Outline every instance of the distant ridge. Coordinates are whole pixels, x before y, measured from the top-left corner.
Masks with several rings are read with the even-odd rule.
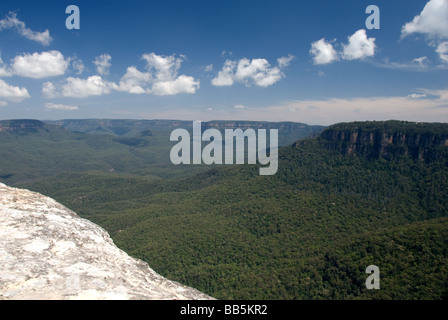
[[[171,131],[177,128],[191,129],[193,121],[179,120],[140,120],[118,119],[67,119],[55,121],[46,121],[46,123],[60,126],[68,130],[89,133],[107,133],[120,136],[134,136],[139,134],[144,131]],[[210,128],[215,128],[219,130],[240,128],[244,130],[248,128],[257,129],[279,129],[279,145],[290,145],[295,141],[307,137],[314,137],[319,135],[326,126],[308,125],[304,123],[292,122],[287,121],[281,122],[253,121],[215,120],[211,121],[202,121],[202,130],[206,130]]]
[[[35,132],[43,129],[47,125],[43,122],[38,120],[26,119],[18,119],[14,120],[8,120],[0,121],[0,132],[15,132],[22,131]]]
[[[379,122],[375,121],[362,122],[342,123],[333,125],[327,128],[322,132],[321,137],[327,149],[337,150],[345,154],[360,154],[370,158],[387,158],[392,156],[407,155],[420,160],[431,160],[438,152],[438,148],[448,146],[448,124],[444,123],[421,123],[391,120]]]

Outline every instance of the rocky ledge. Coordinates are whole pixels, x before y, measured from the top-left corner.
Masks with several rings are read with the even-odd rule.
[[[67,300],[72,299],[110,300],[151,299],[165,300],[176,299],[213,299],[197,290],[167,279],[158,274],[144,262],[131,257],[115,246],[107,232],[95,224],[78,216],[73,212],[54,200],[37,193],[21,189],[12,188],[0,183],[0,299],[40,300],[45,299]]]

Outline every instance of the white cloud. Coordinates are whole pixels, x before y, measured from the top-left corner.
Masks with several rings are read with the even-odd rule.
[[[204,70],[206,72],[211,72],[213,69],[213,64],[211,64],[206,66],[205,65]]]
[[[15,102],[19,102],[26,98],[29,98],[30,96],[26,88],[22,88],[14,86],[12,86],[8,84],[4,81],[0,79],[0,98],[2,98]]]
[[[245,109],[245,106],[243,105],[236,105],[235,104],[234,109]]]
[[[42,87],[42,93],[46,98],[62,97],[85,98],[91,96],[97,96],[110,93],[113,89],[117,89],[117,84],[103,80],[100,75],[95,75],[87,78],[88,79],[83,79],[71,77],[67,78],[64,83],[55,85],[54,83],[48,82],[44,83]]]
[[[0,107],[4,107],[5,106],[9,104],[5,101],[0,101]]]
[[[152,77],[149,72],[141,72],[134,67],[135,66],[131,66],[127,68],[126,74],[121,77],[117,90],[131,93],[136,94],[142,94],[148,91],[143,87],[151,81]]]
[[[176,59],[174,55],[170,56],[166,56],[156,55],[154,52],[149,54],[144,54],[142,59],[146,60],[147,64],[149,70],[155,70],[155,79],[158,81],[170,81],[175,79],[180,68],[182,61],[181,57]]]
[[[178,72],[185,57],[181,55],[181,57],[177,59],[174,55],[166,56],[156,55],[155,53],[145,54],[144,53],[143,58],[147,63],[147,67],[150,72],[154,72],[152,87],[147,92],[157,95],[175,95],[181,93],[188,93],[193,94],[199,89],[200,83],[199,81],[190,76],[182,75],[178,76]]]
[[[373,56],[375,53],[375,38],[367,38],[366,32],[364,29],[360,29],[348,38],[348,45],[343,45],[343,49],[342,58],[348,60],[363,59],[367,57]]]
[[[218,76],[213,79],[212,80],[212,84],[215,86],[228,86],[233,85],[234,81],[234,76],[233,71],[236,65],[236,61],[226,60],[222,69],[218,72]]]
[[[421,57],[413,59],[413,62],[417,62],[420,66],[425,66],[425,61],[427,61],[427,57],[426,56],[422,56],[424,57]]]
[[[374,56],[376,47],[375,42],[375,38],[368,38],[365,29],[360,29],[352,35],[348,37],[348,44],[342,44],[343,50],[340,52],[336,51],[332,43],[328,42],[323,38],[311,44],[310,54],[313,56],[313,63],[316,65],[328,64],[341,59],[346,60],[352,60],[363,59]]]
[[[316,65],[323,64],[327,64],[332,62],[336,60],[338,60],[338,55],[332,44],[328,42],[326,42],[324,38],[312,43],[311,46],[310,52],[314,57],[313,56],[314,64]]]
[[[83,64],[82,60],[76,58],[72,58],[71,61],[72,67],[76,73],[77,74],[82,74],[85,68],[84,64]]]
[[[199,86],[199,81],[190,76],[182,75],[178,76],[178,71],[182,62],[184,57],[178,58],[171,56],[160,56],[153,53],[143,55],[143,59],[147,61],[147,67],[148,71],[144,72],[140,71],[134,66],[128,67],[125,74],[121,78],[118,84],[105,80],[99,75],[95,75],[85,79],[70,77],[61,83],[57,83],[47,82],[42,85],[42,95],[48,98],[61,97],[69,97],[82,98],[107,94],[113,91],[118,91],[136,94],[148,93],[156,95],[175,95],[181,93],[195,93]],[[105,73],[111,57],[107,54],[96,58],[96,63],[99,73]]]
[[[62,96],[67,97],[71,97],[82,98],[90,96],[96,96],[110,93],[115,86],[113,83],[104,80],[98,75],[88,77],[87,79],[74,78],[72,77],[67,78],[66,83],[62,87]]]
[[[61,104],[50,103],[52,102],[48,103],[45,103],[45,109],[48,110],[61,110],[72,111],[80,109],[76,106],[67,105]]]
[[[12,72],[5,67],[6,66],[0,65],[0,77],[7,77],[12,75]]]
[[[402,28],[402,37],[404,37],[414,33],[422,33],[427,35],[433,38],[448,38],[448,1],[444,0],[430,0],[425,6],[421,13],[414,17],[412,21],[405,24]]]
[[[283,68],[287,67],[294,58],[294,56],[290,55],[287,56],[289,57],[281,57],[277,59],[278,65],[278,67],[282,69]]]
[[[439,55],[440,59],[441,59],[445,62],[448,63],[448,42],[444,42],[440,43],[436,50],[436,51]]]
[[[256,85],[264,87],[270,86],[281,79],[282,75],[281,70],[277,67],[271,68],[269,62],[265,59],[254,59],[251,61],[245,58],[240,60],[237,65],[237,69],[235,75],[235,79],[248,85],[253,81]]]
[[[232,56],[233,54],[233,52],[232,51],[226,52],[228,51],[224,50],[221,52],[221,56],[223,57],[228,56]]]
[[[193,77],[184,75],[180,75],[174,80],[162,81],[158,81],[153,84],[150,92],[156,95],[175,95],[181,93],[187,93],[191,94],[195,93],[199,86],[199,81],[194,79]]]
[[[381,62],[374,62],[374,65],[378,67],[383,68],[401,70],[424,71],[429,70],[430,66],[427,62],[427,58],[425,55],[424,57],[414,58],[414,59],[410,61],[400,62],[394,62],[389,60],[391,59],[387,58],[386,58]]]
[[[4,64],[0,54],[0,77],[3,77],[12,76],[12,71]]]
[[[55,76],[63,75],[70,63],[70,59],[65,59],[63,55],[58,51],[53,50],[46,52],[29,54],[27,53],[17,56],[12,61],[11,67],[15,75],[16,74],[25,77],[36,78],[36,79]]]
[[[9,12],[4,19],[0,20],[0,31],[7,29],[13,29],[21,35],[29,39],[40,43],[45,46],[49,45],[53,39],[51,37],[49,33],[48,29],[43,32],[36,32],[26,27],[24,22],[20,21],[17,17],[16,13],[12,12]]]
[[[407,23],[402,27],[401,36],[403,38],[412,34],[417,33],[425,34],[427,36],[428,44],[432,47],[436,47],[436,52],[444,63],[448,62],[448,42],[440,42],[444,39],[448,39],[448,0],[429,0],[420,14],[414,17],[412,21]]]
[[[274,84],[284,77],[282,70],[284,67],[288,66],[293,57],[292,56],[277,58],[278,66],[272,67],[266,59],[254,59],[250,60],[246,58],[240,59],[238,62],[227,59],[222,68],[218,73],[217,77],[211,80],[214,86],[229,86],[234,84],[234,82],[241,82],[248,86],[252,84],[262,87],[267,87]]]
[[[113,58],[108,54],[106,53],[96,57],[93,63],[97,66],[97,72],[101,75],[108,75],[110,66],[111,66],[110,61]]]
[[[412,99],[416,99],[423,98],[427,97],[427,94],[421,94],[413,93],[407,96],[407,97]]]
[[[51,82],[45,82],[42,86],[42,95],[48,98],[52,98],[56,97],[57,93],[56,90],[57,92],[56,86]]]

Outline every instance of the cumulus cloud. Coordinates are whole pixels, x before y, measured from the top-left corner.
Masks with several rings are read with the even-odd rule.
[[[87,78],[88,79],[83,79],[71,77],[67,78],[66,83],[62,87],[62,96],[67,97],[71,97],[82,98],[90,96],[97,96],[110,93],[115,86],[114,83],[106,81],[99,75],[95,75]]]
[[[439,55],[440,59],[445,62],[448,63],[448,42],[443,42],[441,43],[440,43],[436,50],[436,51]]]
[[[97,72],[101,75],[108,75],[109,73],[109,69],[111,65],[110,60],[113,58],[108,54],[106,53],[96,57],[93,63],[95,64],[97,68]]]
[[[29,98],[30,96],[26,88],[21,88],[16,86],[12,86],[8,84],[4,81],[0,79],[0,98],[2,98],[15,102],[19,102],[26,98]]]
[[[177,59],[174,55],[168,56],[156,55],[155,53],[143,54],[143,59],[146,60],[148,70],[153,73],[152,80],[153,78],[152,86],[147,92],[157,95],[173,95],[181,93],[194,93],[199,89],[200,83],[199,81],[190,76],[182,75],[178,76],[178,72],[185,57],[181,56]]]
[[[312,42],[310,52],[313,56],[314,64],[316,65],[323,64],[327,64],[332,62],[336,60],[338,60],[338,55],[332,44],[328,42],[323,38],[313,43]]]
[[[310,54],[313,56],[313,63],[316,65],[328,64],[341,59],[344,60],[352,60],[363,59],[374,56],[376,47],[375,38],[368,38],[365,29],[360,29],[352,35],[348,37],[348,43],[341,45],[343,49],[339,52],[335,49],[332,43],[328,42],[323,38],[311,44]]]
[[[277,59],[279,69],[280,68],[284,68],[290,65],[290,63],[294,58],[294,56],[292,55],[288,55],[288,57],[281,57]]]
[[[136,94],[147,93],[157,95],[175,95],[181,93],[195,93],[199,86],[199,81],[190,76],[182,75],[177,75],[184,57],[176,58],[174,55],[170,56],[160,56],[153,53],[143,55],[143,59],[147,62],[147,71],[140,71],[134,66],[128,67],[125,74],[123,75],[118,83],[108,81],[102,78],[101,75],[95,75],[85,79],[70,77],[66,79],[63,83],[57,83],[47,82],[42,85],[42,93],[46,98],[61,97],[71,97],[82,98],[107,94],[113,91],[118,91]],[[98,68],[98,72],[104,74],[110,59],[109,55],[98,56],[95,61]]]
[[[343,49],[342,58],[348,60],[363,59],[367,57],[373,56],[375,53],[375,38],[367,38],[366,32],[364,29],[360,29],[348,38],[348,44],[343,45]]]
[[[414,17],[412,21],[405,24],[402,28],[401,32],[403,37],[407,36],[414,33],[420,33],[425,34],[433,38],[448,38],[448,1],[444,0],[430,0],[425,6],[421,13]]]
[[[5,65],[0,64],[0,77],[5,77],[13,75],[11,74],[13,73],[4,66]]]
[[[226,60],[222,68],[218,73],[217,77],[212,80],[212,84],[216,86],[229,86],[234,84],[234,82],[241,82],[248,86],[252,84],[262,87],[267,87],[272,85],[284,77],[282,70],[284,67],[288,66],[293,57],[294,56],[290,56],[277,59],[278,66],[272,67],[267,59],[254,59],[250,60],[246,58],[241,59],[238,61]]]
[[[248,86],[253,81],[256,85],[264,87],[271,85],[281,79],[282,75],[281,70],[277,67],[271,68],[269,62],[265,59],[253,59],[252,61],[244,58],[239,61],[237,67],[235,75],[235,80],[243,82]]]
[[[55,85],[51,82],[45,82],[42,86],[42,95],[48,98],[54,98],[57,94],[57,90]]]
[[[199,81],[195,80],[192,76],[181,75],[176,78],[177,79],[165,81],[158,81],[153,84],[150,92],[156,95],[175,95],[181,93],[187,93],[191,94],[195,93],[199,86]]]
[[[0,77],[12,76],[12,71],[4,64],[0,54]]]
[[[182,62],[182,58],[177,58],[173,55],[169,56],[156,55],[154,52],[149,54],[144,54],[143,58],[147,63],[148,69],[155,72],[155,76],[156,80],[161,81],[168,81],[172,80],[176,77],[179,70]]]
[[[72,67],[76,73],[77,74],[82,74],[85,68],[84,64],[81,59],[73,58],[72,57],[71,62]]]
[[[27,53],[17,56],[12,60],[11,67],[14,73],[14,74],[25,77],[36,78],[36,79],[49,77],[63,75],[70,63],[70,59],[65,59],[63,55],[58,51],[53,50],[46,52],[38,53],[36,52],[32,54]]]
[[[80,109],[76,106],[67,105],[61,104],[57,104],[49,102],[45,104],[45,109],[48,110],[61,110],[72,111]]]
[[[149,72],[142,72],[138,70],[135,66],[130,66],[120,80],[117,90],[131,93],[136,94],[141,94],[147,92],[145,86],[150,82],[152,77]]]
[[[85,98],[91,96],[97,96],[110,93],[114,89],[117,87],[114,83],[106,81],[102,77],[98,75],[94,75],[84,79],[69,77],[61,84],[55,84],[51,82],[47,82],[43,84],[42,89],[42,93],[46,98],[62,97]]]
[[[448,39],[448,1],[444,0],[429,0],[420,14],[414,17],[412,21],[407,23],[402,27],[401,34],[401,38],[417,33],[426,35],[429,45],[436,48],[436,52],[444,63],[448,62],[448,42],[441,42],[445,39]]]
[[[233,85],[234,81],[234,69],[236,65],[236,61],[226,60],[222,69],[218,72],[218,76],[213,79],[212,80],[212,84],[215,86],[228,86]]]
[[[32,29],[27,28],[24,22],[20,21],[17,17],[16,13],[12,12],[9,12],[4,19],[0,20],[0,31],[7,29],[13,29],[22,36],[34,41],[38,42],[45,46],[49,45],[53,39],[51,37],[48,29],[43,32],[38,32],[30,30]]]

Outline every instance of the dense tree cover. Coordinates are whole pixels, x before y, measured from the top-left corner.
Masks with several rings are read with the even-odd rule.
[[[333,130],[356,131],[360,130],[371,131],[380,131],[386,133],[407,132],[411,133],[428,134],[439,134],[443,135],[448,134],[448,126],[444,123],[434,123],[414,122],[394,120],[387,121],[364,121],[340,123],[332,125],[327,129]]]
[[[84,172],[88,171],[111,172],[167,178],[178,178],[192,175],[208,170],[210,166],[200,165],[187,167],[173,165],[170,160],[170,150],[177,142],[170,142],[170,133],[176,128],[192,129],[192,121],[156,120],[106,120],[90,119],[88,120],[71,120],[51,121],[47,123],[35,120],[12,120],[0,121],[0,181],[9,184],[52,176],[64,172]],[[323,126],[312,126],[296,123],[250,122],[231,122],[221,121],[216,123],[222,126],[229,124],[276,127],[283,127],[279,134],[279,145],[289,145],[296,139],[314,135],[322,130]]]
[[[19,184],[53,197],[81,215],[99,224],[108,230],[117,245],[132,255],[148,262],[150,266],[163,275],[199,289],[217,298],[232,299],[439,299],[447,297],[448,272],[448,162],[445,153],[429,163],[401,154],[388,159],[368,159],[359,155],[347,155],[327,149],[319,138],[304,140],[292,146],[280,149],[278,173],[272,176],[260,176],[256,165],[220,166],[191,177],[171,180],[125,174],[96,172],[61,173],[55,177]],[[381,290],[367,290],[365,268],[372,264],[379,266],[381,274]]]

